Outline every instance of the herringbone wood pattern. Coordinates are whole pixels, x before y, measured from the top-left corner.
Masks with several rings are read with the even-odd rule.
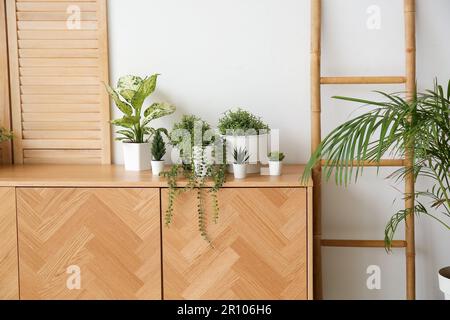
[[[209,223],[208,228],[213,248],[199,236],[196,213],[197,200],[195,193],[187,193],[180,196],[176,200],[173,224],[169,228],[163,227],[163,245],[164,295],[165,299],[307,299],[307,208],[306,189],[299,188],[285,189],[240,189],[222,189],[219,195],[219,199],[221,207],[219,224]],[[164,210],[167,205],[167,189],[162,194]],[[209,202],[205,206],[211,214]]]
[[[0,299],[5,300],[19,299],[18,272],[17,245],[16,220],[15,193],[15,188],[0,188]]]
[[[21,299],[161,299],[160,228],[159,189],[53,189],[18,189],[18,211]],[[81,290],[69,290],[66,285],[68,277],[67,268],[73,264],[81,268]]]

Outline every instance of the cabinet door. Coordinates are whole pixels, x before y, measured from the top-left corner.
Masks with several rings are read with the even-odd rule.
[[[24,188],[17,191],[19,243],[20,291],[21,299],[161,299],[160,221],[160,202],[159,189],[59,189],[55,188],[39,189]]]
[[[17,251],[16,211],[15,190],[14,188],[0,188],[0,299],[5,300],[17,300],[19,297],[18,274]]]
[[[173,222],[169,228],[163,226],[163,245],[164,299],[307,299],[307,225],[306,190],[299,188],[286,189],[278,188],[251,189],[224,189],[219,192],[220,210],[219,220],[217,224],[212,223],[210,204],[206,204],[209,235],[212,241],[211,246],[199,235],[197,217],[197,199],[195,193],[186,193],[179,196],[176,201]],[[168,190],[163,190],[163,209],[167,207]],[[209,198],[205,192],[205,199]]]

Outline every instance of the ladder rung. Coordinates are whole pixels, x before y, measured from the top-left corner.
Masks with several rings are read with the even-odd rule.
[[[385,242],[381,240],[337,240],[321,240],[321,245],[327,247],[338,247],[359,248],[385,248],[386,246]],[[392,242],[392,248],[406,248],[407,244],[406,241],[400,240],[396,240]]]
[[[363,161],[359,162],[357,161],[353,161],[350,163],[354,166],[373,167],[401,167],[405,165],[405,161],[402,159],[383,159],[379,162]],[[326,165],[327,161],[328,160],[322,160],[321,162],[322,166]]]
[[[406,83],[406,77],[400,76],[355,76],[357,77],[350,76],[345,77],[321,77],[321,84],[393,84]]]

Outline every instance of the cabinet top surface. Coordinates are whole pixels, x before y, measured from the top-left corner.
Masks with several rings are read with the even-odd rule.
[[[111,165],[16,165],[14,166],[0,166],[0,187],[145,187],[167,187],[166,179],[152,176],[151,171],[137,172],[128,172],[124,170],[123,166]],[[283,174],[279,177],[274,177],[256,174],[249,174],[246,179],[240,180],[235,180],[233,175],[227,175],[227,181],[224,187],[308,187],[312,186],[312,180],[305,184],[299,181],[304,170],[304,165],[286,165],[283,169]],[[185,185],[186,181],[180,178],[178,185],[181,187]],[[211,186],[211,181],[207,185]]]

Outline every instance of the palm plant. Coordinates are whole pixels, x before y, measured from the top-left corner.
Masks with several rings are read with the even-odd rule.
[[[446,90],[436,83],[434,89],[416,95],[410,100],[403,98],[398,94],[389,94],[377,92],[387,100],[383,102],[343,97],[333,97],[346,101],[362,103],[376,108],[344,123],[332,131],[322,142],[309,161],[303,176],[304,180],[310,178],[312,169],[320,163],[321,159],[326,159],[323,168],[324,177],[328,181],[334,173],[335,182],[339,185],[348,185],[354,177],[355,181],[363,172],[362,168],[366,162],[379,163],[386,156],[398,158],[404,158],[409,150],[414,149],[414,158],[412,167],[399,169],[388,177],[397,181],[405,179],[406,175],[414,173],[415,182],[419,176],[431,179],[434,187],[405,196],[409,198],[413,197],[415,201],[414,212],[431,217],[450,230],[450,177],[450,122],[449,118],[450,98],[450,80]],[[388,223],[385,230],[385,241],[389,250],[398,227],[413,210],[404,209],[394,214]],[[423,199],[428,199],[430,203],[424,203]]]
[[[113,120],[111,124],[123,128],[117,131],[118,136],[117,140],[130,143],[146,143],[152,135],[156,133],[155,129],[149,126],[150,122],[175,112],[175,107],[167,103],[154,103],[143,110],[144,101],[155,91],[157,82],[158,73],[144,79],[132,75],[121,77],[118,82],[116,89],[111,88],[109,85],[105,84],[107,91],[121,112],[124,114],[122,118]]]

